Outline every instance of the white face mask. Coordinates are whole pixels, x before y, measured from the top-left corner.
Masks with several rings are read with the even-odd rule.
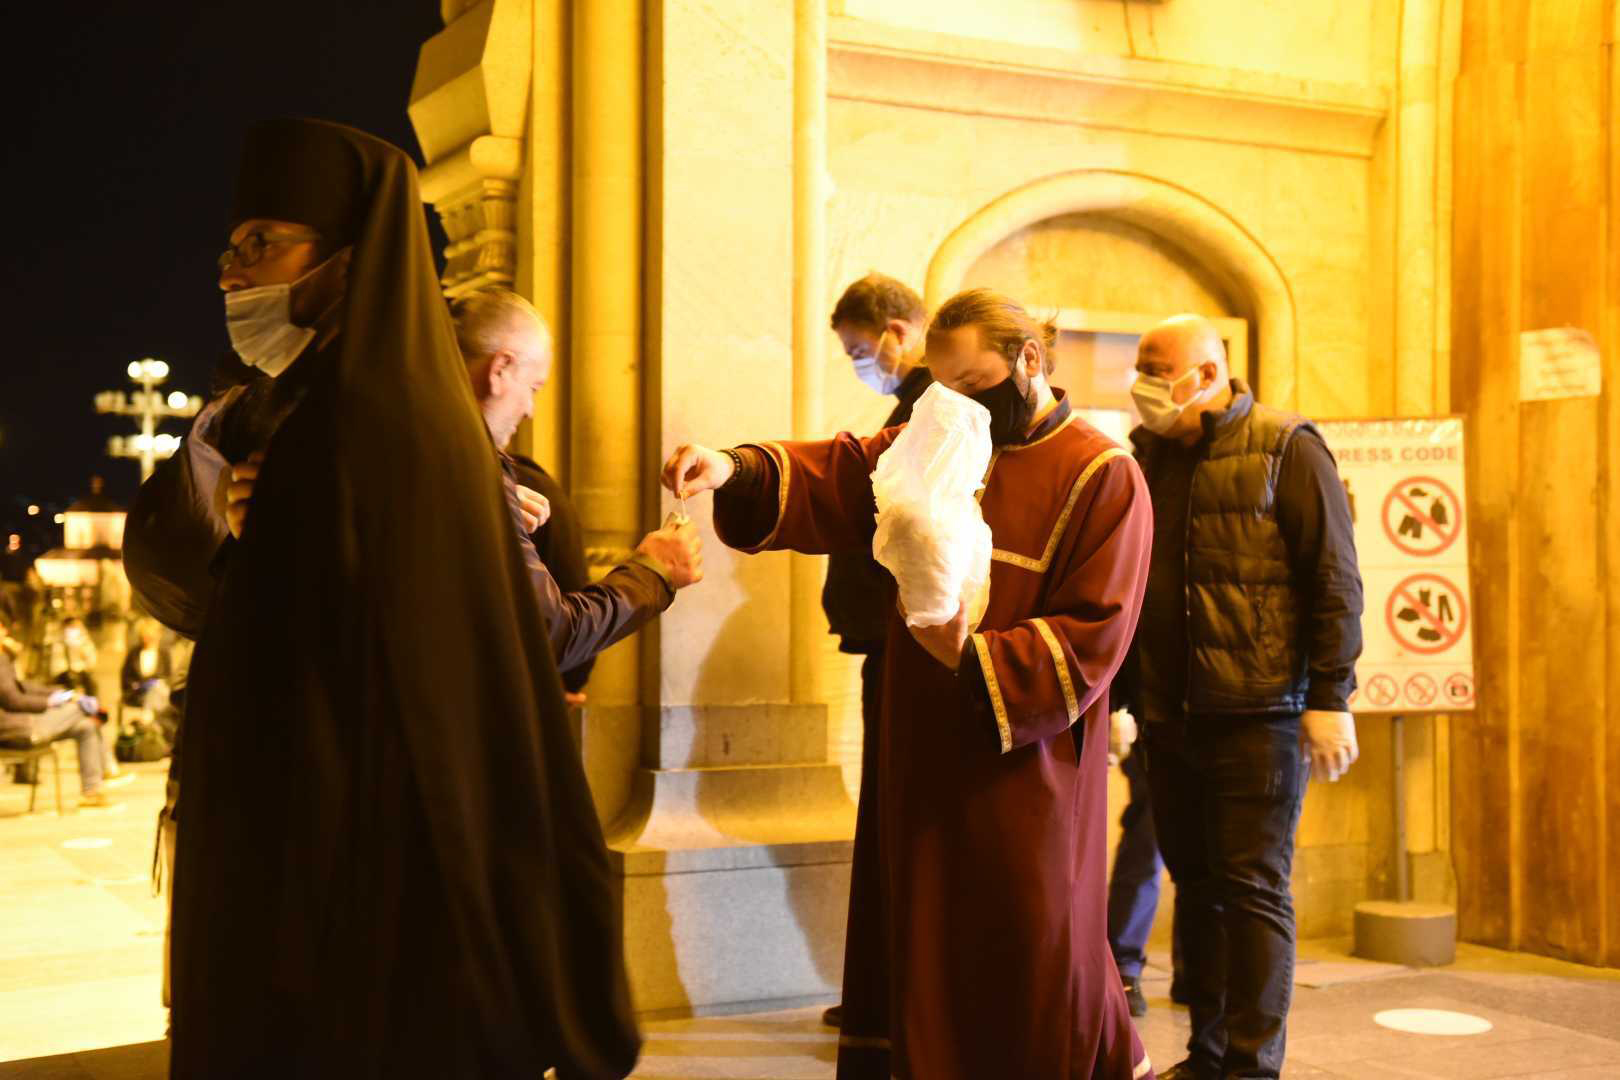
[[[1197,403],[1212,387],[1201,390],[1183,403],[1177,403],[1172,399],[1175,388],[1188,379],[1198,377],[1200,369],[1194,368],[1178,379],[1172,380],[1159,377],[1139,374],[1131,390],[1133,400],[1142,419],[1143,426],[1153,433],[1163,435],[1174,427],[1187,408]]]
[[[890,334],[885,331],[872,351],[865,356],[854,359],[855,374],[860,380],[877,393],[884,395],[892,395],[896,393],[902,381],[899,371],[891,372],[884,371],[879,365],[883,345]]]
[[[293,282],[249,288],[226,293],[224,298],[226,327],[234,349],[243,361],[273,377],[277,377],[291,365],[315,337],[317,332],[313,327],[300,327],[291,322],[291,302],[293,289],[306,281],[325,266],[324,262]]]

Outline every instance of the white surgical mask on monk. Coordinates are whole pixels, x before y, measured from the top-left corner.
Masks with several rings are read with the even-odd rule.
[[[244,362],[275,378],[284,372],[316,336],[316,328],[296,326],[291,320],[293,290],[311,278],[324,267],[323,263],[293,282],[247,288],[226,293],[224,298],[226,326],[234,349]]]
[[[1175,380],[1154,376],[1139,374],[1131,390],[1133,400],[1142,419],[1144,427],[1157,434],[1163,434],[1173,427],[1188,407],[1198,402],[1211,388],[1204,388],[1183,403],[1174,402],[1173,395],[1175,388],[1188,379],[1198,377],[1199,369],[1194,368]]]
[[[884,371],[879,364],[883,346],[890,334],[885,330],[869,355],[854,359],[855,375],[871,389],[882,395],[893,395],[897,391],[902,380],[897,370],[893,372]]]

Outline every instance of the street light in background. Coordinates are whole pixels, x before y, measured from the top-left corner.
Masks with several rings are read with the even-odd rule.
[[[143,483],[151,475],[158,460],[171,456],[179,446],[180,437],[156,432],[157,424],[165,418],[190,418],[202,407],[202,398],[173,390],[166,397],[155,388],[169,376],[169,366],[162,360],[148,358],[129,363],[127,374],[141,388],[130,394],[114,390],[96,394],[95,403],[98,412],[135,417],[142,428],[138,435],[110,437],[108,444],[109,456],[139,459]]]

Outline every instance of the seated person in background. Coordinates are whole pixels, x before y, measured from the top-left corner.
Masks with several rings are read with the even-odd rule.
[[[80,806],[109,806],[103,787],[104,750],[99,726],[94,718],[100,708],[98,700],[74,690],[24,682],[18,676],[14,662],[22,647],[9,633],[13,621],[9,611],[0,610],[0,747],[29,748],[70,738],[76,742],[81,783]]]
[[[69,616],[61,625],[60,639],[51,646],[50,670],[52,681],[60,686],[77,690],[89,696],[99,698],[99,691],[94,672],[98,659],[97,649],[81,619]]]
[[[59,639],[50,646],[50,671],[54,685],[76,691],[88,698],[99,701],[101,696],[95,670],[98,660],[98,651],[88,630],[81,619],[72,615],[61,623]],[[129,782],[133,777],[123,773],[113,752],[113,740],[104,734],[102,739],[104,755],[104,774],[110,787]],[[94,716],[98,723],[105,725],[110,717],[103,706]]]
[[[128,650],[122,670],[121,681],[125,704],[130,707],[162,712],[168,709],[172,674],[168,652],[161,647],[162,627],[153,618],[143,618],[137,622],[138,647]]]

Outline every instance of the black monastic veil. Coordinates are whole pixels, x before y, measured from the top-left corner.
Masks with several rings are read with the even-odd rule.
[[[495,453],[471,395],[436,277],[414,165],[399,149],[356,131],[316,121],[274,121],[249,132],[233,225],[257,216],[311,224],[354,247],[341,335],[299,359],[309,389],[270,442],[241,541],[228,541],[212,563],[218,582],[191,667],[176,879],[172,1075],[177,1076],[536,1076],[554,1064],[562,1077],[624,1077],[640,1050],[623,965],[620,903],[540,615],[525,575]]]

